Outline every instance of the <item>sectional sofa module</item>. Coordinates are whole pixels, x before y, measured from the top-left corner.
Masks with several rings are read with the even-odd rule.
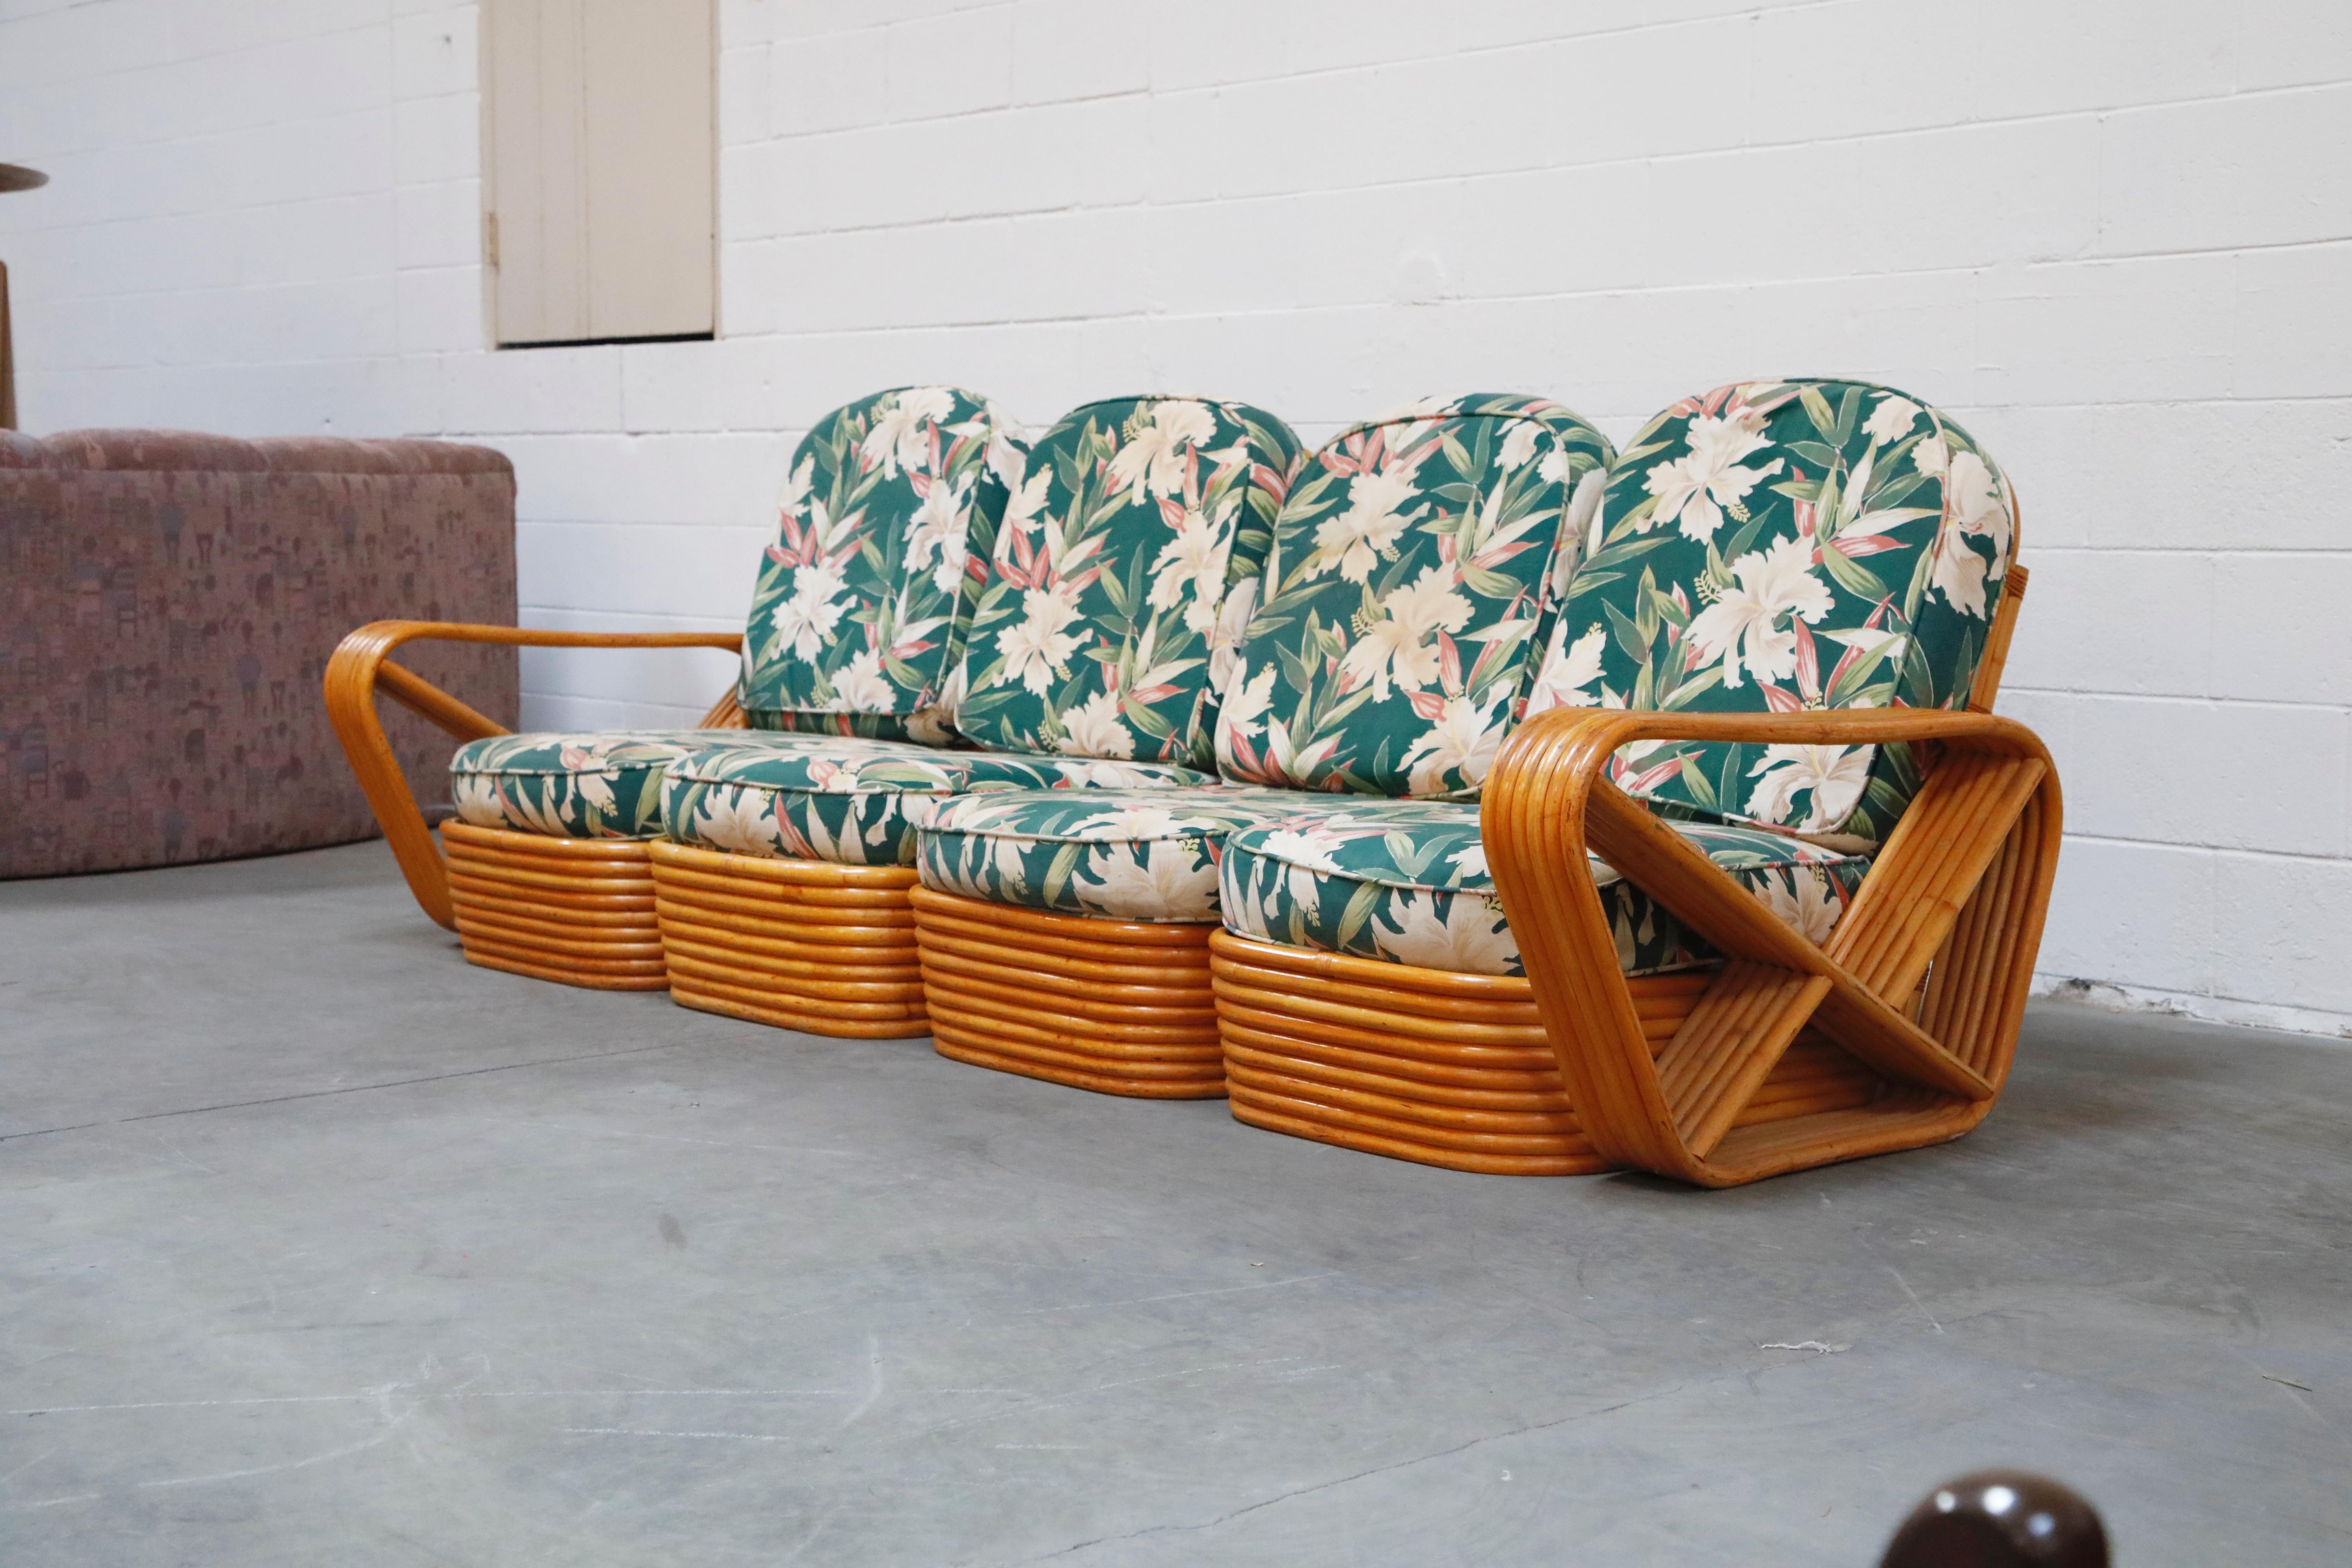
[[[1847,381],[1743,383],[1676,403],[1652,420],[1618,458],[1588,534],[1525,721],[1499,748],[1479,806],[1408,831],[1367,832],[1350,806],[1232,835],[1220,873],[1224,928],[1211,939],[1235,1115],[1262,1126],[1467,1169],[1565,1173],[1630,1164],[1712,1186],[1961,1135],[1987,1115],[2009,1071],[2056,860],[2061,809],[2055,770],[2030,731],[1990,714],[2022,594],[2014,499],[2005,476],[1956,421],[1894,389]]]
[[[327,708],[413,890],[429,916],[457,931],[470,962],[600,989],[663,989],[670,985],[650,844],[660,833],[661,787],[671,764],[718,745],[767,756],[856,737],[925,757],[945,751],[945,688],[979,592],[973,563],[985,557],[1025,451],[1015,427],[980,395],[953,387],[894,388],[849,404],[817,421],[795,451],[744,633],[589,634],[410,621],[377,622],[351,634],[329,663]],[[738,680],[693,730],[515,734],[388,658],[417,641],[616,647],[713,647],[741,655]],[[448,764],[459,820],[443,826],[437,846],[386,748],[374,700],[380,694],[428,718],[462,743]],[[920,1019],[919,987],[908,1016]]]

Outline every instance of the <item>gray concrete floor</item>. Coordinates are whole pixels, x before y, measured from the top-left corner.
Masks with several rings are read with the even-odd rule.
[[[1238,1126],[1216,1101],[1160,1106],[1101,1098],[950,1064],[919,1042],[837,1044],[471,969],[408,901],[380,845],[271,860],[0,887],[0,1550],[10,1563],[1382,1564],[1869,1563],[1906,1506],[1939,1478],[1995,1462],[2068,1478],[2105,1508],[2126,1565],[2352,1562],[2351,1052],[2340,1046],[2042,1005],[2031,1016],[2015,1086],[1986,1128],[1961,1143],[1709,1195],[1637,1177],[1543,1181],[1471,1177],[1335,1151]]]

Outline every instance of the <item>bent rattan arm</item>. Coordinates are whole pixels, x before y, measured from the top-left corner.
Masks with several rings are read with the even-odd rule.
[[[1984,1117],[2009,1070],[2058,855],[2062,804],[2055,772],[2042,743],[2022,725],[1982,712],[1899,709],[1781,714],[1698,714],[1561,709],[1528,721],[1506,744],[1485,787],[1481,823],[1495,880],[1572,1102],[1597,1152],[1613,1160],[1711,1187],[1961,1135]],[[1610,758],[1622,745],[1647,739],[1832,745],[1937,742],[1927,777],[1825,947],[1791,931],[1705,857],[1606,778]],[[1674,1038],[1654,1054],[1633,1009],[1586,858],[1588,847],[1725,952],[1728,961]],[[1872,1107],[1733,1130],[1738,1112],[1788,1046],[1809,1026],[1890,1080]]]
[[[457,927],[443,858],[386,737],[373,700],[378,692],[422,716],[460,742],[509,732],[501,725],[388,658],[400,645],[418,639],[544,647],[711,647],[740,652],[739,633],[582,633],[469,624],[389,620],[368,624],[346,637],[331,656],[325,673],[324,693],[331,724],[414,895],[426,914],[446,929]],[[731,689],[701,721],[704,727],[741,727]]]

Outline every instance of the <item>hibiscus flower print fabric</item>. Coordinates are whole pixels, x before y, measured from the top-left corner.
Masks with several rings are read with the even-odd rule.
[[[1064,795],[1213,784],[1206,774],[1164,764],[946,750],[887,741],[779,734],[761,739],[784,744],[755,745],[719,742],[695,748],[671,764],[660,784],[662,824],[671,840],[692,847],[775,858],[798,858],[866,865],[904,865],[915,860],[917,830],[943,798],[1011,790]]]
[[[1210,669],[1228,584],[1255,579],[1301,447],[1282,421],[1243,404],[1181,398],[1133,398],[1090,404],[1071,412],[1039,439],[1005,510],[971,625],[956,704],[956,729],[990,749],[1209,766]]]
[[[1349,430],[1309,458],[1286,499],[1263,580],[1236,587],[1227,616],[1241,623],[1223,681],[1215,742],[1219,770],[1227,780],[1310,790],[1415,797],[1473,797],[1524,702],[1585,520],[1599,504],[1612,448],[1601,433],[1560,405],[1529,397],[1486,395],[1425,402]]]
[[[1283,944],[1455,973],[1517,975],[1526,973],[1486,867],[1475,805],[1391,800],[1307,805],[1230,834],[1223,846],[1219,885],[1224,924],[1238,934]],[[1675,821],[1672,826],[1781,920],[1817,943],[1830,935],[1868,868],[1868,861],[1752,827]],[[1595,856],[1589,861],[1626,974],[1652,973],[1711,961],[1720,955],[1666,910]]]
[[[1297,796],[1287,792],[1214,787],[1187,790],[1024,791],[970,796],[941,805],[919,830],[917,866],[926,887],[963,897],[1055,912],[1141,922],[1213,923],[1218,920],[1217,880],[1223,845],[1230,832],[1297,807]]]
[[[844,407],[820,421],[796,450],[782,498],[778,534],[766,552],[748,622],[739,701],[754,729],[814,731],[942,743],[948,740],[949,690],[1006,497],[1022,483],[1026,456],[1016,427],[975,393],[931,385],[896,389]]]
[[[662,831],[660,786],[667,769],[698,748],[717,743],[785,746],[802,743],[796,736],[749,736],[745,731],[681,731],[504,734],[467,742],[457,749],[450,765],[452,796],[460,820],[474,826],[575,838],[645,838]]]
[[[1560,705],[1720,712],[1965,705],[2010,563],[2014,512],[2002,472],[1962,428],[1935,409],[1892,389],[1862,383],[1805,379],[1731,385],[1675,405],[1649,423],[1612,470],[1528,707],[1530,713]],[[1629,747],[1612,762],[1614,781],[1666,815],[1765,824],[1881,841],[1916,790],[1920,773],[1908,748],[1661,742]]]

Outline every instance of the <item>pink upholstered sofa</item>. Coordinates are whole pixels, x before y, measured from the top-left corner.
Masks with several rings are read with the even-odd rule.
[[[513,625],[516,611],[513,474],[506,457],[488,448],[430,441],[281,438],[249,441],[180,432],[91,429],[37,439],[0,429],[0,879],[83,872],[282,852],[373,837],[374,820],[331,733],[320,690],[325,662],[343,632],[372,619],[394,616]],[[417,670],[510,726],[519,702],[514,649],[427,644],[414,655]],[[392,712],[390,733],[421,800],[445,800],[448,741],[419,719]]]

